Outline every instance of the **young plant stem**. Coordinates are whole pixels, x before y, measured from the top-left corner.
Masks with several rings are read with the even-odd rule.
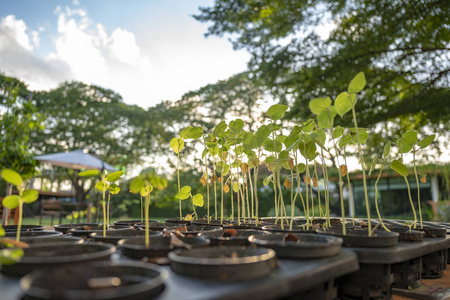
[[[249,170],[248,180],[250,188],[251,203],[251,207],[252,211],[251,216],[253,218],[255,218],[255,214],[254,197],[254,193],[252,181],[251,171]],[[254,170],[253,171],[254,173]],[[248,190],[247,191],[248,193]]]
[[[213,184],[214,191],[215,209],[215,218],[216,220],[218,215],[217,200],[217,186],[216,182],[217,180],[217,176],[216,179]],[[216,165],[214,157],[213,158],[213,175],[217,174],[216,173]],[[208,202],[208,211],[209,209],[209,200]],[[209,215],[208,213],[208,217],[209,219]]]
[[[110,196],[111,198],[110,194],[111,196],[110,192],[108,192],[108,196],[107,209],[107,222],[106,222],[108,225],[109,227],[110,223],[110,216],[109,212],[110,204]]]
[[[352,188],[348,172],[346,176],[347,178],[347,182],[349,191],[349,195],[351,204],[352,216],[352,224],[355,225],[355,208],[354,201],[352,193]],[[346,166],[348,166],[347,161],[346,151],[344,145],[343,151],[344,149],[344,162]]]
[[[148,248],[149,248],[149,214],[150,196],[150,192],[145,198],[145,247]]]
[[[259,202],[257,192],[258,191],[257,186],[257,181],[259,169],[260,151],[260,149],[258,149],[258,154],[257,161],[258,165],[255,165],[254,180],[254,184],[255,202],[255,217],[256,225],[258,225],[259,221]]]
[[[408,195],[413,212],[414,218],[414,224],[413,229],[416,229],[417,225],[417,217],[416,213],[412,199],[411,195],[410,186],[406,176],[404,178],[407,185],[408,193]]]
[[[378,188],[377,188],[379,180],[380,180],[383,169],[383,164],[381,164],[380,170],[376,181],[375,184],[375,205],[378,217],[380,221],[381,226],[387,231],[389,232],[391,231],[387,228],[382,220],[381,215],[379,211],[378,204]]]
[[[284,229],[284,223],[285,223],[283,219],[283,211],[285,219],[287,216],[286,210],[285,209],[284,200],[281,187],[280,177],[280,171],[278,168],[277,175],[277,179],[278,183],[277,183],[279,191],[279,198],[281,214],[280,219],[281,217],[281,229]],[[286,220],[287,222],[287,219]]]
[[[20,240],[20,236],[22,223],[23,211],[23,204],[24,204],[23,200],[20,199],[19,202],[19,217],[17,230],[16,237],[16,242],[19,242]]]
[[[194,213],[194,219],[197,220],[198,218],[198,216],[196,212],[195,205],[194,206],[192,195],[189,197],[191,197],[192,205]]]
[[[321,205],[320,190],[319,186],[317,182],[318,203],[319,207],[319,212],[321,218],[322,216],[322,209]],[[316,160],[314,160],[314,171],[315,177],[318,183],[318,181],[318,176]]]
[[[231,195],[231,218],[234,219],[234,210],[233,193],[233,177],[231,171],[231,155],[228,155],[228,159],[230,168],[230,173],[229,177],[231,180],[230,179],[230,183],[231,189],[230,187]]]
[[[353,104],[352,108],[353,122],[354,122],[357,139],[358,145],[358,149],[360,162],[362,170],[363,179],[364,193],[365,199],[366,209],[368,224],[368,236],[370,237],[372,236],[371,223],[370,211],[368,195],[366,179],[366,175],[365,164],[361,146],[361,141],[358,129],[355,109]]]
[[[313,183],[312,177],[310,180],[310,193],[311,197],[312,211],[312,217],[314,221],[315,218],[315,208],[314,203],[313,190],[313,186],[312,181]]]
[[[105,194],[106,190],[104,186],[102,189],[103,193],[102,203],[103,217],[103,237],[106,237],[106,207]]]
[[[423,226],[421,208],[420,192],[419,181],[416,167],[416,163],[415,156],[416,151],[417,150],[413,149],[413,167],[416,180],[417,189],[418,197],[418,204],[420,220],[420,228],[423,229]]]
[[[330,218],[329,199],[329,195],[328,176],[328,169],[325,162],[323,151],[322,147],[321,149],[322,167],[322,171],[324,175],[325,187],[325,191],[324,196],[325,196],[326,216],[326,223],[329,227],[331,225],[330,222]]]
[[[309,189],[310,181],[309,183],[305,182],[306,192],[306,215],[307,223],[309,226]],[[310,177],[309,172],[308,159],[306,159],[306,181],[311,180]]]
[[[340,202],[341,206],[342,222],[342,230],[344,237],[346,234],[346,225],[345,208],[343,196],[343,183],[344,185],[342,178],[342,171],[340,168],[339,155],[335,139],[333,139],[334,148],[336,153],[336,160],[338,168],[339,180],[339,186]]]
[[[208,225],[210,222],[210,199],[209,184],[208,182],[209,178],[207,160],[207,155],[205,155],[205,169],[206,179],[207,197],[207,211]]]
[[[144,206],[143,205],[142,196],[140,196],[141,211],[141,222],[142,224],[144,220],[143,217]]]
[[[181,188],[180,184],[180,180],[179,163],[180,162],[179,151],[177,154],[177,176],[178,188],[178,192],[180,192]],[[182,214],[181,199],[179,199],[179,200],[179,204],[180,220],[184,219],[183,218]]]
[[[245,195],[247,206],[247,214],[248,218],[251,218],[252,216],[252,211],[250,211],[249,199],[248,188],[248,173],[247,173],[244,175],[245,181],[244,187],[245,191]]]

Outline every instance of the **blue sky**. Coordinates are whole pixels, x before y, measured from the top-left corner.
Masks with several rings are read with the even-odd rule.
[[[0,2],[0,71],[9,76],[14,76],[24,81],[33,90],[48,90],[67,80],[76,80],[113,89],[122,95],[126,103],[139,105],[146,108],[154,105],[163,100],[178,100],[184,93],[218,81],[245,70],[250,55],[244,51],[234,51],[226,38],[204,37],[208,25],[193,20],[192,15],[198,13],[198,6],[209,6],[213,4],[213,0],[166,0],[162,1],[84,0],[59,1],[51,0],[16,0]]]

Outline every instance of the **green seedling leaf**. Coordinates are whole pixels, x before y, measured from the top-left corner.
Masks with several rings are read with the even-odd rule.
[[[338,127],[335,127],[332,133],[332,138],[335,139],[342,136],[344,131],[344,129],[340,126],[336,126]]]
[[[22,200],[26,203],[31,203],[35,201],[39,198],[39,193],[37,190],[33,189],[29,189],[29,190],[24,191],[21,197]]]
[[[247,155],[248,159],[253,159],[257,157],[256,152],[252,150],[247,150],[243,152]]]
[[[435,139],[436,135],[434,134],[429,136],[428,136],[424,138],[420,141],[419,140],[418,146],[421,148],[419,149],[423,149],[429,146]]]
[[[221,133],[225,131],[227,127],[227,125],[225,121],[223,121],[216,125],[216,126],[213,131],[213,136],[218,137],[218,136],[222,134]]]
[[[281,119],[288,108],[288,106],[286,105],[276,104],[274,105],[273,105],[269,108],[267,113],[269,117],[273,120],[277,120]]]
[[[276,158],[274,156],[270,156],[268,157],[267,157],[265,161],[267,163],[265,164],[270,164],[276,161]]]
[[[391,141],[388,141],[385,146],[383,152],[383,159],[387,159],[389,155],[391,146]]]
[[[173,138],[170,142],[170,146],[173,151],[177,154],[184,148],[184,142],[183,138]]]
[[[299,163],[296,167],[295,166],[297,173],[301,173],[305,171],[306,169],[306,165],[304,163]]]
[[[18,187],[19,187],[22,185],[23,181],[22,177],[20,174],[13,170],[9,169],[3,169],[2,172],[2,177],[3,177],[5,181]]]
[[[321,147],[325,148],[324,147],[326,140],[326,135],[325,131],[321,128],[320,128],[313,133],[316,134],[315,140]]]
[[[213,157],[219,154],[219,149],[216,145],[216,147],[213,147],[209,148],[209,154]]]
[[[100,181],[95,184],[95,189],[102,192],[107,190],[108,188],[108,187],[105,181]]]
[[[195,140],[203,136],[203,128],[201,127],[193,127],[195,128],[191,128],[187,134],[187,138],[191,138]]]
[[[309,104],[310,111],[317,115],[321,114],[325,109],[329,107],[332,103],[331,99],[328,97],[324,98],[316,98],[310,101]]]
[[[349,94],[346,92],[342,92],[336,97],[335,102],[336,111],[341,117],[348,112],[353,108],[354,104],[351,99]]]
[[[208,154],[209,150],[209,149],[205,147],[202,153],[202,158],[203,158]]]
[[[333,127],[334,119],[336,115],[337,114],[336,109],[334,106],[330,106],[324,110],[318,115],[317,114],[318,125],[323,128],[331,128]]]
[[[277,136],[275,140],[283,144],[287,137],[288,136],[280,135],[278,136]]]
[[[144,187],[145,183],[139,176],[131,181],[129,189],[131,193],[136,194],[140,192],[143,187]]]
[[[363,128],[358,128],[358,131],[361,145],[366,143],[369,136],[367,129]],[[354,128],[350,128],[351,136],[352,134],[352,138],[356,144],[357,142],[356,129]]]
[[[351,134],[345,134],[344,137],[343,135],[339,141],[339,147],[342,148],[346,146],[347,146],[350,142],[351,144],[352,138]]]
[[[105,180],[109,182],[114,182],[118,180],[124,173],[123,171],[117,171],[112,173],[111,173],[106,176]]]
[[[312,119],[311,119],[307,121],[301,126],[301,130],[306,133],[309,133],[310,132],[315,128],[314,123]]]
[[[194,205],[199,207],[203,207],[204,203],[203,196],[201,194],[197,194],[193,196],[192,200]]]
[[[2,237],[6,235],[6,233],[3,227],[0,225],[0,237]]]
[[[184,186],[180,191],[175,197],[178,199],[184,200],[190,197],[191,193],[191,187],[189,186]]]
[[[366,84],[366,81],[365,76],[363,72],[360,72],[353,78],[348,87],[348,92],[349,94],[353,94],[361,92],[364,88]]]
[[[189,126],[187,127],[182,130],[181,130],[180,134],[180,138],[184,139],[188,139],[190,137],[188,136],[190,131],[193,127],[194,126]]]
[[[375,170],[377,162],[378,162],[378,158],[375,156],[370,166],[369,172],[368,173],[370,177],[372,171]]]
[[[282,144],[280,142],[271,140],[266,140],[263,145],[264,149],[271,152],[280,152],[282,149]]]
[[[140,191],[140,195],[143,197],[147,197],[153,190],[153,186],[149,184],[149,185],[144,186]]]
[[[265,187],[266,186],[272,181],[273,174],[272,174],[267,177],[263,179],[263,183]]]
[[[110,184],[109,189],[110,194],[115,195],[119,193],[120,191],[120,187],[117,185],[113,183],[114,184]]]
[[[233,185],[233,190],[236,194],[239,190],[239,184],[235,182]]]
[[[19,205],[19,201],[20,197],[17,195],[8,195],[10,196],[6,196],[2,201],[3,206],[4,206],[10,209],[14,209],[18,207]]]
[[[397,144],[399,145],[400,149],[399,148],[400,153],[406,153],[410,151],[417,142],[418,140],[417,136],[417,132],[413,131],[406,131],[402,136],[402,137],[397,140]]]
[[[398,160],[393,160],[390,165],[391,169],[392,169],[401,175],[401,176],[406,177],[408,174],[408,170],[406,166]]]
[[[316,154],[316,145],[314,141],[313,141],[306,143],[302,142],[299,144],[299,148],[300,152],[305,158],[309,160],[313,160],[317,155]]]
[[[23,249],[17,248],[11,248],[7,249],[4,249],[0,250],[0,265],[10,265],[15,264],[20,261],[21,258],[23,257],[24,253]]]
[[[217,171],[221,173],[222,175],[226,175],[228,172],[230,168],[230,166],[223,161],[221,161],[217,163],[216,166]]]
[[[244,124],[244,123],[242,119],[237,119],[235,120],[230,122],[229,127],[234,133],[239,133],[242,128],[243,128]]]
[[[258,148],[258,142],[257,138],[253,136],[253,134],[249,132],[246,136],[244,140],[243,145],[245,150],[250,150]]]
[[[238,145],[238,147],[237,145],[233,151],[238,155],[242,155],[240,154],[244,153],[244,147],[242,145]]]
[[[87,171],[80,172],[78,175],[78,176],[83,177],[93,177],[100,176],[101,172],[98,170],[85,170]]]
[[[162,190],[164,189],[168,186],[168,182],[167,179],[156,176],[153,176],[150,180],[152,187],[158,189],[158,190]]]
[[[268,126],[264,125],[260,126],[262,127],[259,127],[255,134],[255,136],[258,142],[258,147],[261,147],[266,140],[269,136],[271,132],[270,128]]]

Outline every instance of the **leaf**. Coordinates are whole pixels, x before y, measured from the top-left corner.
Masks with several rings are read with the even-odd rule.
[[[264,125],[263,125],[259,127],[255,134],[258,144],[258,147],[261,147],[266,140],[269,136],[271,132],[270,128],[268,126]]]
[[[434,134],[429,136],[428,136],[422,139],[418,144],[418,146],[422,149],[423,149],[429,146],[435,139],[436,135]]]
[[[420,182],[422,183],[426,183],[426,176],[428,175],[424,175],[420,178]]]
[[[140,177],[136,177],[138,178],[133,179],[130,184],[129,191],[134,194],[140,193],[141,189],[144,187],[145,183]]]
[[[289,182],[289,178],[288,178],[284,181],[283,186],[289,189],[290,187],[291,189],[291,185],[292,187],[290,180]]]
[[[306,165],[303,163],[299,163],[296,167],[296,171],[297,173],[301,173],[305,171],[306,169]]]
[[[352,79],[348,87],[348,92],[349,94],[353,94],[361,92],[364,88],[366,84],[366,81],[365,76],[363,72],[360,72]]]
[[[217,179],[217,175],[215,174],[213,174],[211,178],[210,186],[211,184],[212,186]]]
[[[239,184],[235,182],[233,185],[233,190],[236,194],[239,190]]]
[[[237,145],[233,151],[238,155],[241,155],[244,151],[244,147],[242,145],[238,145],[238,147]]]
[[[237,119],[235,120],[230,122],[229,127],[234,133],[238,133],[243,128],[244,124],[243,120],[241,119]]]
[[[243,174],[247,174],[249,167],[250,166],[246,163],[241,163],[240,166],[241,170]]]
[[[180,138],[184,139],[188,139],[189,138],[188,135],[190,131],[193,127],[194,126],[189,126],[187,127],[182,130],[181,130],[180,134]]]
[[[344,131],[344,129],[340,126],[336,126],[338,127],[335,127],[332,133],[332,138],[335,139],[342,136]]]
[[[216,147],[213,147],[209,148],[209,154],[213,157],[219,154],[219,149],[216,145]]]
[[[0,237],[6,236],[5,235],[6,233],[3,227],[0,225]]]
[[[110,182],[114,182],[118,180],[124,173],[123,171],[117,171],[112,173],[111,173],[107,175],[105,179],[106,179],[106,181]]]
[[[110,184],[109,189],[108,189],[110,193],[110,194],[115,195],[119,193],[120,191],[120,187],[117,185],[113,183],[114,184]]]
[[[345,165],[340,165],[340,170],[342,178],[343,177],[347,175],[348,169],[347,171],[347,166]]]
[[[342,136],[340,140],[339,139],[339,144],[338,144],[340,148],[344,148],[346,146],[352,141],[352,137],[351,134],[347,134],[343,136]]]
[[[318,124],[320,127],[325,128],[331,128],[333,127],[334,119],[336,115],[337,114],[336,109],[334,106],[330,106],[323,111],[317,116]]]
[[[202,186],[206,186],[207,182],[206,183],[207,178],[207,175],[206,174],[202,174],[204,175],[200,178],[200,182],[202,183]]]
[[[387,159],[389,156],[391,145],[391,141],[388,141],[385,146],[383,152],[383,159]]]
[[[189,214],[185,216],[184,219],[186,221],[192,221],[193,219],[192,215],[190,214]]]
[[[406,177],[408,174],[408,170],[406,166],[398,160],[393,160],[390,165],[391,169],[392,169],[401,175],[401,176]]]
[[[180,192],[175,196],[177,199],[184,200],[190,197],[191,193],[191,187],[189,186],[183,186],[185,187],[181,188]]]
[[[271,182],[273,175],[272,173],[271,175],[270,175],[267,177],[263,179],[263,183],[265,187],[266,186]]]
[[[98,170],[85,170],[87,171],[80,172],[78,175],[78,176],[83,177],[91,177],[100,176],[100,171]]]
[[[313,187],[316,187],[317,189],[318,185],[318,179],[315,177],[312,178],[313,182]]]
[[[213,131],[213,136],[218,137],[221,133],[225,131],[227,127],[227,125],[225,121],[223,121],[216,125],[216,126]]]
[[[330,98],[328,97],[324,98],[318,98],[312,99],[309,103],[309,108],[313,114],[319,115],[321,113],[332,104],[332,102]]]
[[[289,166],[290,171],[291,170],[294,170],[295,165],[294,164],[294,159],[292,158],[290,158],[288,162]]]
[[[402,136],[402,137],[397,140],[397,144],[398,144],[400,148],[399,151],[401,153],[406,153],[410,151],[417,142],[418,140],[417,136],[417,132],[413,131],[406,131]]]
[[[17,195],[10,195],[5,197],[4,197],[2,201],[3,206],[4,206],[10,209],[14,209],[19,206],[19,201],[20,197]]]
[[[230,168],[229,165],[222,161],[218,163],[217,163],[216,167],[217,171],[221,173],[222,175],[223,176],[227,174]]]
[[[224,192],[226,193],[230,192],[228,191],[230,190],[228,185],[224,185],[223,188]]]
[[[39,198],[39,193],[37,190],[33,189],[29,189],[29,190],[24,191],[21,197],[22,200],[26,203],[31,203],[35,201]]]
[[[183,138],[173,138],[170,142],[170,146],[173,151],[177,154],[184,148],[184,142]]]
[[[349,112],[353,108],[354,104],[351,99],[349,94],[346,92],[342,92],[336,97],[335,102],[335,107],[338,114],[342,117],[345,113]]]
[[[286,105],[276,104],[274,105],[273,105],[269,108],[267,113],[269,117],[273,120],[277,120],[281,119],[288,108],[288,106]]]
[[[306,176],[302,179],[304,179],[304,183],[307,185],[309,185],[311,180],[310,181],[310,177],[308,176]]]
[[[23,181],[22,177],[20,174],[13,170],[9,169],[3,169],[2,172],[2,177],[3,177],[5,181],[18,187],[19,187],[22,185]]]
[[[282,149],[282,144],[280,142],[271,140],[266,140],[263,145],[265,150],[272,152],[280,152]]]
[[[316,145],[314,141],[310,141],[312,142],[305,143],[303,142],[299,144],[299,149],[302,156],[309,160],[313,160],[316,156]]]
[[[203,136],[203,128],[201,127],[195,127],[190,129],[187,135],[187,138],[191,138],[195,140],[198,139]]]
[[[201,194],[197,194],[193,196],[192,200],[194,205],[199,207],[203,207],[204,203],[203,196]]]
[[[4,249],[0,250],[0,265],[11,265],[16,263],[20,261],[21,258],[23,257],[24,253],[23,249],[17,248],[12,248],[8,249]]]
[[[108,187],[106,183],[107,182],[101,181],[100,181],[95,184],[95,189],[102,192],[106,191]]]

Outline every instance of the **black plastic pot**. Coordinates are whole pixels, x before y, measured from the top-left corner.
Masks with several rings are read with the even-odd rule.
[[[442,278],[444,274],[444,270],[446,269],[447,265],[447,249],[441,249],[443,250],[436,251],[432,253],[425,255],[422,258],[423,269],[422,270],[422,278],[427,279],[431,279]]]
[[[166,228],[170,227],[174,228],[178,228],[180,226],[169,226],[165,224],[157,223],[153,224],[149,224],[149,230],[156,231],[162,231]],[[135,224],[134,223],[133,228],[141,230],[145,230],[145,227],[147,226],[140,224]]]
[[[145,231],[143,230],[138,230],[127,229],[123,230],[111,230],[106,231],[106,237],[103,236],[103,232],[95,232],[90,234],[90,237],[92,241],[97,242],[102,242],[117,245],[118,241],[122,239],[125,239],[135,237],[144,237],[145,235]],[[149,231],[149,236],[160,236],[163,234],[159,231]]]
[[[145,257],[149,258],[153,258],[166,257],[169,252],[181,248],[178,246],[171,245],[171,237],[163,236],[156,237],[150,237],[150,245],[147,249],[145,245],[145,240],[143,237],[123,239],[118,242],[118,245],[121,250],[122,255],[130,258],[137,259],[141,259]],[[197,236],[198,237],[180,237],[179,239],[184,243],[188,244],[190,247],[195,248],[205,247],[209,246],[210,241],[206,238]]]
[[[24,231],[43,231],[45,227],[40,225],[21,225],[21,232]],[[18,226],[19,225],[4,225],[3,227],[6,233],[7,232],[17,232]]]
[[[129,227],[134,225],[136,224],[140,224],[145,226],[145,220],[143,223],[140,219],[138,220],[119,220],[114,222],[114,225],[125,226]],[[155,225],[153,224],[159,224],[160,222],[156,220],[149,220],[149,224]]]
[[[51,273],[44,273],[41,271],[35,271],[25,276],[21,281],[21,287],[26,296],[34,299],[71,300],[75,299],[80,300],[119,300],[132,299],[137,300],[152,299],[162,292],[164,288],[164,283],[167,279],[168,275],[166,271],[156,266],[143,263],[115,262],[103,262],[81,267],[77,267],[69,266],[62,269],[58,269]],[[96,284],[99,288],[93,288]]]
[[[218,226],[223,227],[223,225],[226,225],[232,223],[227,220],[223,220],[223,222],[219,221],[221,220],[212,219],[212,220],[204,220],[195,220],[191,221],[191,225],[194,226]]]
[[[211,243],[211,246],[249,246],[250,244],[248,239],[251,235],[260,234],[270,234],[270,232],[257,230],[236,230],[238,235],[229,237],[223,235],[227,234],[225,229],[211,232],[204,232],[199,235],[209,239]]]
[[[64,234],[70,234],[70,230],[74,228],[87,226],[91,227],[99,225],[102,225],[99,223],[75,223],[73,224],[59,224],[54,226],[55,231],[59,231],[63,233]]]
[[[262,230],[272,232],[291,233],[306,233],[315,234],[317,230],[313,230],[311,225],[308,231],[306,225],[293,225],[292,230],[288,228],[290,227],[288,226],[284,226],[284,228],[281,228],[281,225],[266,225],[262,227]]]
[[[175,226],[186,225],[190,225],[191,223],[191,221],[187,221],[178,219],[165,219],[165,224],[168,226]]]
[[[408,227],[404,226],[400,226],[388,225],[387,227],[390,231],[395,232],[399,234],[398,241],[401,242],[421,242],[423,241],[425,237],[425,233],[421,231],[415,230],[410,230]],[[383,231],[385,230],[381,228],[377,231]]]
[[[287,234],[279,233],[268,234],[260,234],[254,235],[249,237],[249,241],[259,247],[263,247],[273,249],[279,258],[318,258],[331,257],[337,255],[341,249],[342,239],[337,237],[313,234],[301,234],[289,233],[290,237],[295,237],[298,241],[286,241],[285,238]]]
[[[24,237],[20,239],[22,241],[26,243],[31,247],[52,244],[82,244],[85,240],[79,237],[65,236],[40,236],[38,237]]]
[[[392,265],[392,269],[393,279],[392,287],[395,288],[404,289],[417,288],[421,286],[422,272],[422,257],[419,257],[412,259]]]
[[[424,224],[423,228],[420,228],[420,226],[417,226],[417,228],[415,230],[421,231],[425,233],[425,237],[437,238],[438,237],[446,237],[447,233],[447,229],[446,227],[438,226],[425,226]]]
[[[3,265],[1,271],[6,274],[18,276],[22,276],[32,271],[40,268],[44,268],[51,272],[54,268],[58,268],[64,265],[72,265],[101,260],[109,260],[111,255],[115,252],[116,248],[114,246],[107,244],[92,243],[90,244],[58,245],[45,245],[27,248],[23,249],[24,255],[18,263],[11,265]]]
[[[20,239],[22,239],[22,237],[32,237],[36,238],[54,236],[61,236],[62,234],[61,232],[46,230],[42,231],[29,231],[21,232],[20,235]],[[16,237],[17,232],[7,232],[6,231],[5,236],[10,238],[15,237]]]
[[[99,233],[103,234],[103,225],[98,225],[90,227],[92,226],[86,227],[88,226],[72,228],[70,231],[70,235],[75,236],[81,237],[85,239],[89,239],[91,234],[94,233]],[[119,227],[115,229],[115,226],[106,226],[106,231],[116,231],[127,230],[131,228],[129,227],[123,227],[119,225]]]
[[[180,231],[180,227],[176,228],[173,227],[164,229],[163,232],[168,234],[173,233],[177,231],[185,236],[196,236],[202,233],[207,232],[222,230],[222,227],[218,226],[191,226],[193,225],[189,226],[181,227],[183,229],[181,230]]]
[[[316,232],[319,234],[324,234],[337,236],[343,238],[343,247],[353,247],[374,248],[378,248],[393,247],[397,246],[398,242],[398,238],[399,234],[394,232],[379,231],[375,231],[371,237],[368,236],[368,232],[366,229],[356,230],[347,230],[346,235],[342,235],[342,229],[331,229],[320,229]]]
[[[265,248],[224,247],[223,247],[212,247],[192,250],[182,249],[169,253],[168,257],[171,262],[171,269],[177,273],[188,276],[207,280],[236,281],[251,280],[267,276],[276,268],[278,264],[276,256],[273,250]]]

